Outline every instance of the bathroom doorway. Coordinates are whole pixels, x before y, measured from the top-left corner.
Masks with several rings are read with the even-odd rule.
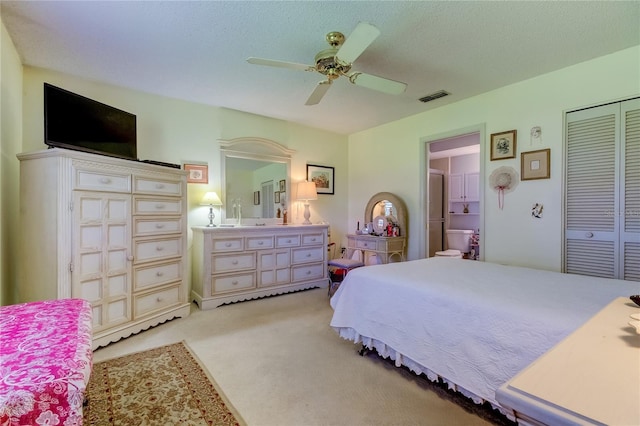
[[[424,153],[423,158],[422,202],[421,206],[425,227],[421,237],[422,257],[433,257],[439,251],[448,250],[446,234],[449,229],[471,229],[478,236],[479,245],[472,247],[472,256],[480,260],[484,258],[482,249],[483,243],[482,233],[484,226],[483,205],[484,155],[484,125],[436,136],[422,140]]]

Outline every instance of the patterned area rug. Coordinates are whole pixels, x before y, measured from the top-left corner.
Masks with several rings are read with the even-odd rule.
[[[190,350],[181,342],[101,362],[94,365],[87,391],[87,403],[84,408],[84,424],[90,425],[244,425],[241,418],[227,401]]]

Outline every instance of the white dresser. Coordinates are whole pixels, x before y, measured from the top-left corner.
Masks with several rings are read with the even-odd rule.
[[[192,270],[192,299],[203,309],[214,308],[222,304],[316,287],[324,287],[328,286],[327,253],[328,225],[277,225],[273,226],[212,227],[193,227]]]
[[[173,318],[188,316],[190,309],[186,268],[186,172],[168,167],[55,148],[37,152],[17,155],[20,161],[20,179],[21,243],[18,297],[21,302],[74,297],[90,300],[93,310],[93,347],[99,347]]]

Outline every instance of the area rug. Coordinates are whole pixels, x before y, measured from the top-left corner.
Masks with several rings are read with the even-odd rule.
[[[213,380],[184,342],[172,344],[94,364],[86,395],[86,404],[84,408],[84,425],[243,425],[244,422],[218,389]]]

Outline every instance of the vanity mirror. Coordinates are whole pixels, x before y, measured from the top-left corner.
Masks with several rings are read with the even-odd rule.
[[[271,140],[259,138],[237,138],[229,140],[219,140],[221,155],[221,185],[223,189],[223,199],[222,220],[226,223],[236,223],[243,219],[276,219],[278,208],[282,209],[282,205],[289,205],[291,155],[295,152]],[[284,181],[284,191],[280,191],[281,181]],[[253,197],[256,192],[260,193],[260,197]],[[280,200],[276,203],[276,191]],[[259,204],[254,204],[254,200],[259,200]]]
[[[365,208],[365,223],[372,223],[374,231],[379,234],[386,228],[389,218],[398,225],[400,235],[408,236],[407,221],[407,216],[405,204],[400,198],[389,192],[380,192],[371,197]]]

